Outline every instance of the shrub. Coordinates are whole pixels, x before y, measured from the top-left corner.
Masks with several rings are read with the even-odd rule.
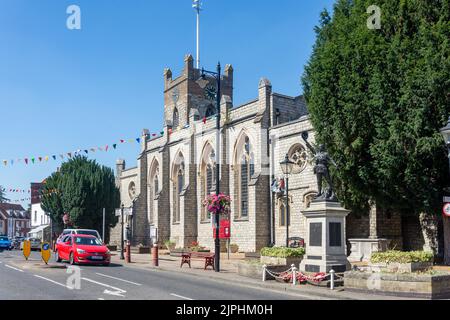
[[[280,258],[297,257],[302,257],[305,253],[305,249],[303,248],[297,248],[275,247],[266,247],[260,250],[260,252],[262,256],[276,257]]]
[[[168,240],[164,242],[165,245],[168,250],[174,249],[176,244],[176,243],[169,240]]]
[[[406,252],[391,250],[392,251],[380,252],[376,252],[371,255],[371,263],[402,263],[423,262],[432,262],[434,257],[433,252],[419,251],[414,251]]]

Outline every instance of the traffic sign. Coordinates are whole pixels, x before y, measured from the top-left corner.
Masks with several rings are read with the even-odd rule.
[[[443,212],[444,216],[449,217],[450,217],[450,203],[445,203],[443,207]]]
[[[450,197],[448,196],[444,196],[443,198],[443,202],[446,203],[450,203]]]
[[[131,216],[133,215],[133,211],[132,208],[124,208],[124,215]]]
[[[115,216],[121,216],[121,209],[115,209]]]
[[[31,244],[30,240],[24,240],[23,243],[23,254],[26,260],[28,260],[29,257],[31,252]]]
[[[43,261],[47,264],[51,256],[50,244],[47,242],[43,242],[41,246],[41,256]]]

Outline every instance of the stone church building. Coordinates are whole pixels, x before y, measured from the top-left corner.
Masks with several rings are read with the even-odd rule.
[[[316,192],[316,178],[308,158],[309,154],[301,137],[302,131],[308,131],[310,143],[314,144],[314,132],[308,117],[307,107],[302,96],[293,97],[274,92],[269,80],[262,78],[255,88],[255,99],[239,106],[233,106],[233,68],[230,64],[225,66],[222,78],[220,150],[215,150],[216,138],[215,78],[201,78],[201,70],[194,68],[192,55],[186,55],[182,75],[174,77],[170,69],[164,70],[164,133],[157,136],[150,135],[148,129],[142,131],[141,148],[136,167],[126,168],[124,160],[118,160],[116,168],[117,182],[121,192],[121,200],[125,207],[133,207],[133,220],[128,218],[125,225],[130,224],[132,245],[149,245],[151,241],[150,235],[156,233],[160,244],[169,239],[176,243],[176,247],[187,247],[194,241],[213,250],[214,244],[211,217],[202,204],[207,194],[215,192],[215,154],[219,151],[220,163],[220,191],[232,197],[231,228],[231,244],[237,244],[240,252],[255,252],[272,243],[282,247],[286,242],[286,223],[289,223],[289,237],[302,237],[307,241],[304,218],[301,211],[308,207]],[[410,249],[433,245],[433,237],[422,236],[423,224],[417,219],[405,219],[393,213],[380,212],[375,206],[369,215],[350,214],[347,218],[346,229],[347,238],[388,238],[392,247]],[[283,177],[280,165],[286,154],[295,163],[293,171],[289,178],[289,195],[290,217],[286,217],[285,198],[273,191],[272,182]],[[120,243],[120,223],[112,230],[110,243]]]

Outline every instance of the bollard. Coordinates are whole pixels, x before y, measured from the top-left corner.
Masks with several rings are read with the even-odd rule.
[[[333,290],[334,290],[334,284],[335,276],[335,272],[332,268],[330,271],[330,289]]]
[[[294,286],[295,284],[296,286],[296,276],[297,272],[296,274],[297,269],[294,264],[291,265],[293,278],[292,282]]]
[[[126,248],[126,261],[127,263],[131,263],[131,245],[130,241],[127,241]]]
[[[153,266],[159,266],[158,251],[158,245],[156,244],[154,244],[151,251],[152,251],[152,256]]]
[[[262,281],[265,282],[266,280],[266,267],[268,266],[264,265],[263,264],[262,271],[263,275],[262,276]]]

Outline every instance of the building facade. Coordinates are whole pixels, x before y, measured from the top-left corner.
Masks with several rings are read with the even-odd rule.
[[[5,235],[11,238],[16,237],[26,237],[28,232],[30,231],[31,225],[29,212],[24,209],[21,205],[15,204],[4,203],[0,203],[0,235]]]
[[[41,192],[44,187],[44,182],[39,183],[31,183],[31,213],[31,226],[32,228],[29,233],[30,237],[38,238],[42,240],[46,240],[50,238],[51,226],[50,217],[43,209],[41,205]]]
[[[151,244],[150,233],[156,229],[159,243],[170,240],[176,243],[176,247],[187,247],[194,241],[208,248],[214,247],[211,217],[202,204],[207,194],[215,192],[215,158],[218,151],[220,162],[220,191],[232,196],[231,231],[231,244],[237,244],[240,252],[254,252],[270,244],[281,246],[286,244],[286,223],[289,228],[289,237],[306,238],[305,219],[301,212],[308,207],[316,193],[316,180],[306,147],[301,137],[301,132],[308,131],[310,143],[314,144],[314,131],[309,119],[306,103],[301,95],[293,97],[273,92],[271,82],[263,77],[255,88],[256,99],[239,106],[233,106],[233,66],[226,65],[222,76],[220,150],[216,150],[216,137],[215,78],[201,76],[201,70],[194,68],[192,55],[186,55],[182,74],[174,79],[170,69],[164,70],[164,133],[154,137],[145,128],[142,133],[141,148],[136,167],[126,168],[124,160],[118,160],[116,170],[122,203],[127,207],[133,207],[133,220],[127,220],[132,231],[132,245]],[[369,216],[350,215],[347,220],[347,237],[388,237],[403,246],[402,223],[399,216],[378,212],[375,207]],[[295,163],[293,171],[289,178],[289,216],[286,216],[285,196],[276,192],[276,183],[283,179],[280,163],[286,155]],[[120,223],[111,231],[111,243],[120,243]]]

